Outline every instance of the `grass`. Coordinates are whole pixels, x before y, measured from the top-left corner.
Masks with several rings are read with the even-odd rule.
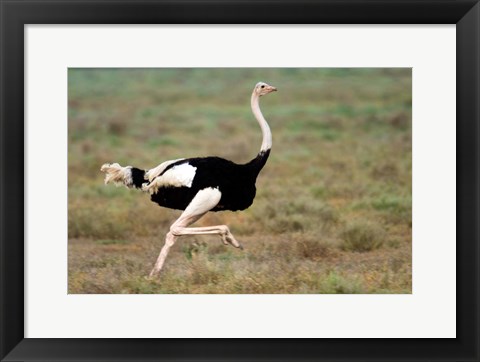
[[[341,233],[342,248],[349,251],[366,252],[381,248],[384,243],[386,236],[383,230],[376,224],[363,221],[362,222],[358,222],[348,225]]]
[[[69,293],[411,293],[411,188],[411,70],[407,69],[69,69],[69,223]],[[170,224],[180,215],[179,211],[160,208],[141,192],[104,185],[99,167],[107,161],[150,169],[165,160],[186,157],[217,155],[241,163],[254,158],[261,144],[260,130],[249,108],[249,96],[254,84],[261,79],[278,87],[279,92],[262,98],[261,107],[272,129],[273,147],[269,161],[257,180],[257,197],[248,211],[209,213],[195,225],[227,224],[246,249],[241,251],[222,244],[217,236],[184,237],[172,248],[160,277],[155,280],[145,279],[157,257]]]

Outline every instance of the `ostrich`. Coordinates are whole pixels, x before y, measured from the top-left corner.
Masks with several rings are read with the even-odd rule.
[[[263,138],[260,151],[254,159],[245,164],[237,164],[231,161],[214,156],[179,159],[166,161],[156,167],[146,171],[130,166],[123,167],[116,163],[111,164],[107,163],[101,167],[101,171],[105,173],[105,184],[112,183],[130,188],[137,188],[149,193],[152,201],[164,207],[173,209],[184,210],[180,217],[172,224],[166,236],[165,243],[151,272],[150,277],[157,275],[161,270],[170,249],[174,244],[178,237],[186,235],[194,235],[217,234],[221,237],[224,244],[244,249],[232,234],[227,225],[220,225],[204,227],[188,227],[210,211],[221,211],[228,210],[235,211],[247,209],[253,202],[256,192],[256,178],[264,166],[269,156],[272,144],[272,138],[270,129],[259,108],[259,98],[278,89],[261,81],[255,85],[251,97],[251,109],[261,128]]]

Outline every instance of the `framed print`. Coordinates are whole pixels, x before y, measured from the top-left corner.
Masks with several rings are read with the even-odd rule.
[[[111,1],[2,2],[2,161],[1,360],[350,360],[478,360],[478,240],[479,2],[273,2],[129,2]]]

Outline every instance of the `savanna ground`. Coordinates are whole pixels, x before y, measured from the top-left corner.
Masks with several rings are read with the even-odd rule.
[[[411,69],[400,69],[69,69],[69,224],[69,293],[411,293],[412,278],[411,207]],[[258,153],[261,141],[260,129],[250,110],[250,93],[258,80],[278,86],[279,91],[261,98],[261,108],[272,129],[273,147],[269,161],[257,180],[257,195],[253,205],[246,211],[210,213],[195,225],[227,224],[244,247],[243,251],[224,245],[218,236],[183,236],[172,248],[159,279],[146,279],[159,253],[170,224],[180,215],[180,211],[165,209],[151,202],[148,195],[136,190],[104,185],[100,166],[107,161],[149,169],[168,159],[216,155],[241,163],[249,161]]]

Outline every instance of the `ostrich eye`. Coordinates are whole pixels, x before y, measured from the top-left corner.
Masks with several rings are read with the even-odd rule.
[[[265,85],[262,85],[261,88],[265,88]]]

